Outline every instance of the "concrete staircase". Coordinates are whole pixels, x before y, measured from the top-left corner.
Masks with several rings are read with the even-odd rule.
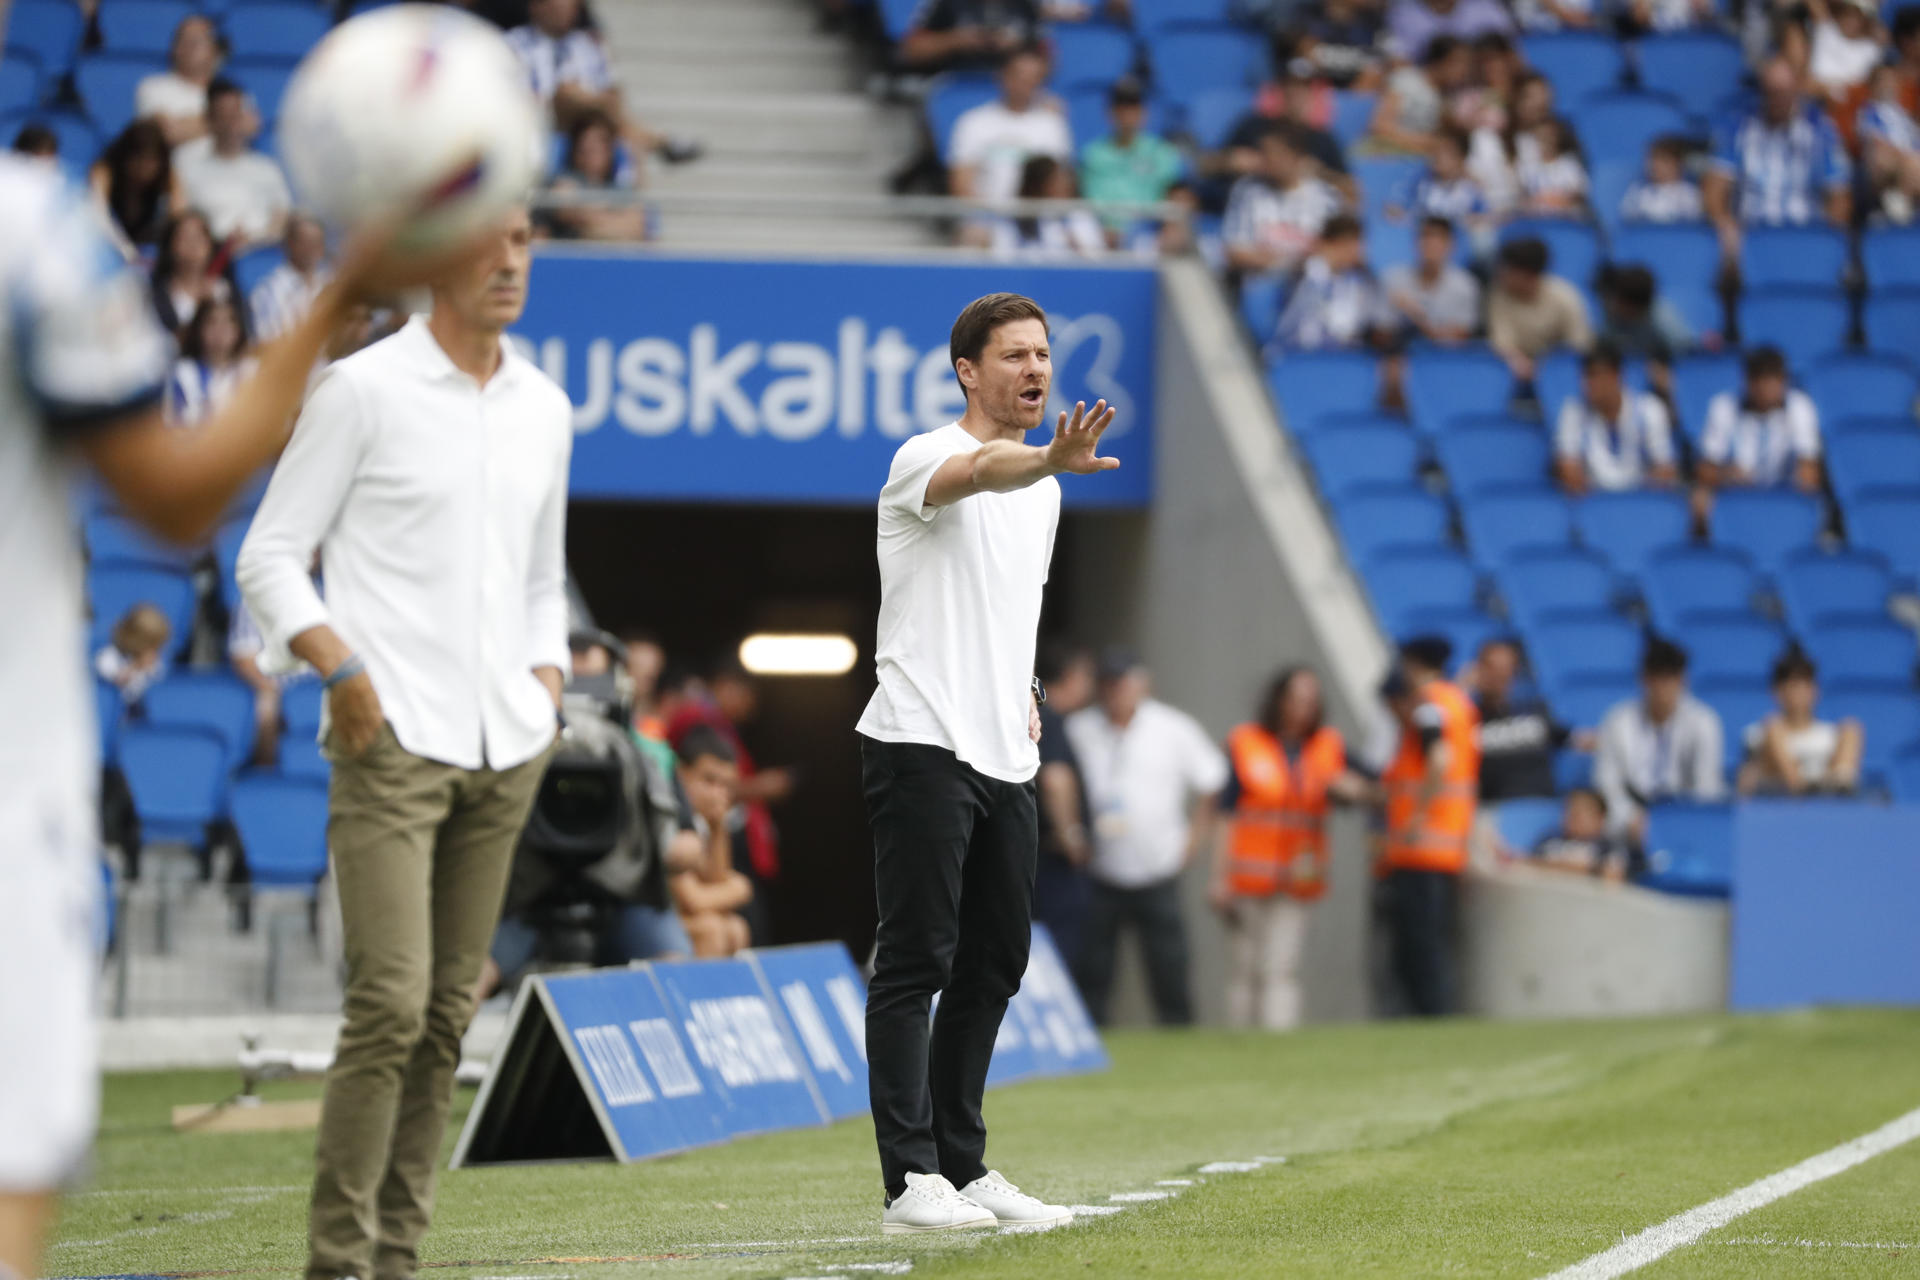
[[[696,137],[708,147],[704,158],[681,167],[650,161],[645,187],[663,198],[661,244],[672,247],[771,251],[903,248],[937,243],[928,223],[877,215],[820,217],[794,211],[799,200],[885,193],[888,176],[909,157],[916,138],[912,109],[879,103],[862,91],[862,56],[846,37],[820,33],[807,0],[601,0],[596,9],[632,113],[654,129]],[[696,209],[678,207],[675,198],[714,200]]]

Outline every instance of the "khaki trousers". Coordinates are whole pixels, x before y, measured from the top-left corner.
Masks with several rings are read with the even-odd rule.
[[[1281,1030],[1294,1028],[1300,1022],[1303,1003],[1298,974],[1310,909],[1309,904],[1281,893],[1266,897],[1240,897],[1235,900],[1229,947],[1228,1013],[1231,1026]]]
[[[473,1014],[475,988],[499,915],[514,851],[551,753],[505,770],[466,770],[410,755],[387,727],[361,757],[335,760],[331,778],[329,841],[342,915],[347,972],[342,1029],[324,1090],[310,1218],[309,1280],[406,1280],[416,1272],[418,1246],[430,1222],[437,1165],[463,1036]]]

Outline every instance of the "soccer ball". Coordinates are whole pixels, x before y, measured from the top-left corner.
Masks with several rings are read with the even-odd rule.
[[[398,247],[415,252],[448,246],[483,228],[530,195],[545,167],[549,121],[518,59],[495,26],[449,5],[404,4],[368,11],[334,28],[304,59],[288,87],[280,116],[280,153],[300,204],[333,228],[347,230],[416,208],[398,234]]]

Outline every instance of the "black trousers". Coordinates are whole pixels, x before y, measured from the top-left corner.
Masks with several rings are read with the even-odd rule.
[[[1189,1025],[1193,1020],[1190,991],[1188,945],[1180,903],[1180,882],[1177,876],[1139,887],[1117,887],[1094,879],[1086,928],[1075,964],[1076,977],[1094,1022],[1105,1026],[1121,930],[1130,925],[1139,934],[1157,1021],[1162,1025]]]
[[[1397,869],[1389,872],[1386,883],[1392,969],[1407,1013],[1423,1017],[1441,1016],[1455,1011],[1454,939],[1459,876],[1443,872]]]
[[[871,1104],[884,1184],[890,1197],[904,1192],[906,1173],[942,1174],[958,1188],[983,1175],[986,1130],[981,1110],[987,1072],[1001,1020],[1027,968],[1038,835],[1035,784],[993,780],[961,762],[949,750],[922,744],[886,743],[862,737],[863,785],[875,847],[875,885],[879,917],[874,974],[868,990],[866,1029]],[[929,1030],[929,1007],[937,992],[941,1000]]]

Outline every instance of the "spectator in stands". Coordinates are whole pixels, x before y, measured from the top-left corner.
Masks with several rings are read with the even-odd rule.
[[[1719,19],[1717,0],[1624,0],[1616,16],[1616,22],[1623,34],[1636,36],[1654,32],[1669,32],[1716,24]],[[1765,6],[1755,5],[1755,9],[1764,10]]]
[[[1565,118],[1553,117],[1536,125],[1531,132],[1538,151],[1537,161],[1518,170],[1524,213],[1537,216],[1580,216],[1586,212],[1589,179],[1573,127]]]
[[[215,80],[208,90],[208,135],[178,147],[174,158],[189,204],[205,213],[214,237],[237,252],[281,238],[293,199],[277,163],[251,146],[260,123],[244,89],[229,80]]]
[[[1483,803],[1496,804],[1510,799],[1550,796],[1556,792],[1553,752],[1570,745],[1576,749],[1591,750],[1592,734],[1576,732],[1555,719],[1540,697],[1515,693],[1521,654],[1516,640],[1500,637],[1483,642],[1464,681],[1480,714],[1480,745],[1482,756],[1478,795]]]
[[[1473,130],[1467,168],[1480,185],[1493,209],[1503,213],[1518,206],[1523,198],[1523,177],[1541,162],[1538,128],[1554,118],[1555,102],[1551,84],[1537,72],[1525,71],[1515,76],[1509,100],[1495,125],[1490,117],[1479,122]]]
[[[1327,220],[1315,249],[1299,270],[1277,324],[1275,343],[1280,350],[1354,349],[1388,344],[1398,326],[1396,314],[1391,310],[1367,262],[1361,224],[1352,214],[1338,213]]]
[[[1697,471],[1696,505],[1703,516],[1710,507],[1712,491],[1733,487],[1790,487],[1806,493],[1818,493],[1821,481],[1821,440],[1817,408],[1805,392],[1789,386],[1786,360],[1778,348],[1763,346],[1748,350],[1744,360],[1744,388],[1740,396],[1728,390],[1710,400],[1701,438]]]
[[[1865,733],[1858,720],[1829,721],[1815,717],[1818,692],[1816,664],[1795,645],[1774,664],[1770,681],[1779,712],[1747,727],[1744,732],[1745,757],[1736,778],[1741,795],[1789,795],[1854,794],[1859,787]]]
[[[183,19],[174,30],[166,71],[144,77],[136,87],[135,112],[138,119],[154,121],[170,145],[176,146],[204,136],[208,130],[208,90],[227,52],[211,17],[194,14]]]
[[[1920,127],[1901,100],[1902,83],[1900,70],[1890,64],[1877,67],[1870,81],[1870,97],[1856,118],[1856,129],[1870,193],[1875,197],[1875,212],[1880,219],[1899,226],[1913,222],[1920,197]],[[1914,6],[1915,17],[1920,17],[1920,6]]]
[[[1642,697],[1619,703],[1607,712],[1599,729],[1593,784],[1605,798],[1610,829],[1644,844],[1647,806],[1666,799],[1717,800],[1724,794],[1724,734],[1718,714],[1686,690],[1687,653],[1679,645],[1659,637],[1648,641],[1641,665]]]
[[[1575,497],[1591,492],[1629,490],[1647,486],[1669,488],[1677,483],[1678,475],[1670,419],[1664,403],[1654,394],[1633,391],[1623,384],[1621,352],[1609,344],[1599,343],[1583,357],[1580,397],[1570,397],[1560,410],[1555,439],[1555,476],[1562,488]]]
[[[1520,28],[1528,32],[1546,32],[1573,29],[1590,29],[1595,25],[1594,0],[1515,0],[1513,7],[1515,19]]]
[[[1033,895],[1033,920],[1048,927],[1062,956],[1072,964],[1080,952],[1091,892],[1086,870],[1092,858],[1092,815],[1078,757],[1066,728],[1066,718],[1092,703],[1095,689],[1095,660],[1088,650],[1053,643],[1041,646],[1036,667],[1047,696],[1038,709],[1041,731],[1038,747],[1040,763],[1036,784],[1039,829],[1037,869]]]
[[[197,424],[222,408],[237,388],[252,376],[255,365],[239,303],[231,295],[202,302],[182,335],[179,354],[170,377],[166,397],[166,414],[169,422],[181,426]]]
[[[1284,64],[1299,61],[1310,76],[1337,88],[1365,93],[1377,90],[1384,81],[1388,60],[1385,44],[1385,29],[1379,7],[1368,0],[1316,0],[1302,7],[1285,6],[1287,14],[1276,50],[1277,60]]]
[[[161,241],[153,271],[153,301],[160,320],[173,334],[180,335],[205,301],[231,298],[234,289],[224,267],[216,257],[216,245],[205,215],[191,208],[173,219]]]
[[[140,701],[146,691],[165,675],[165,654],[173,639],[170,621],[156,605],[143,603],[132,606],[113,626],[107,643],[95,654],[94,675],[118,688],[124,705],[132,706]]]
[[[1416,263],[1390,268],[1383,280],[1387,299],[1411,334],[1442,345],[1457,345],[1470,339],[1479,326],[1481,291],[1477,278],[1454,262],[1456,240],[1454,226],[1448,218],[1429,215],[1422,220],[1416,244]]]
[[[1812,23],[1807,30],[1790,23],[1782,32],[1782,50],[1789,62],[1803,73],[1810,87],[1819,91],[1827,103],[1837,106],[1847,103],[1886,56],[1885,34],[1880,28],[1875,0],[1804,0]]]
[[[1471,48],[1462,40],[1451,35],[1440,35],[1423,44],[1424,52],[1416,65],[1402,66],[1391,74],[1380,97],[1370,127],[1371,140],[1384,149],[1419,154],[1431,154],[1438,130],[1449,120],[1449,101],[1467,82],[1472,70]],[[1421,7],[1420,0],[1401,0],[1402,5]],[[1464,0],[1470,4],[1481,0]]]
[[[1327,128],[1315,109],[1315,83],[1291,67],[1284,69],[1278,79],[1256,93],[1253,108],[1237,122],[1222,150],[1201,157],[1198,170],[1205,177],[1234,179],[1264,173],[1263,139],[1275,126],[1285,126],[1293,136],[1297,148],[1312,161],[1317,175],[1351,204],[1358,195],[1341,142]]]
[[[57,161],[59,157],[59,138],[47,125],[31,121],[21,127],[12,141],[11,149],[14,154],[47,161]]]
[[[1422,61],[1436,40],[1446,37],[1468,42],[1491,31],[1510,35],[1514,29],[1512,17],[1497,0],[1394,0],[1389,10],[1388,22],[1391,46],[1398,57]]]
[[[1000,72],[1001,97],[965,111],[955,123],[950,145],[951,167],[949,182],[952,195],[988,201],[1004,201],[1017,195],[1025,160],[1038,154],[1071,163],[1074,139],[1059,100],[1043,90],[1050,70],[1046,54],[1037,46],[1028,46],[1008,57]]]
[[[149,120],[134,120],[115,138],[89,170],[89,184],[93,194],[108,215],[111,228],[131,257],[155,251],[168,225],[185,207],[184,193],[172,167],[170,149],[158,125]]]
[[[1096,216],[1082,207],[1067,212],[1002,218],[995,221],[991,247],[996,255],[1005,258],[1022,257],[1052,259],[1102,256],[1109,250],[1107,235]],[[1024,166],[1018,195],[1023,199],[1072,200],[1078,195],[1071,167],[1052,156],[1037,155],[1028,158]]]
[[[307,313],[322,288],[331,280],[332,272],[328,263],[325,230],[315,217],[297,212],[288,217],[283,247],[284,260],[255,286],[248,300],[253,334],[261,342],[270,341],[293,326]]]
[[[623,137],[639,154],[657,154],[671,163],[697,159],[702,147],[693,140],[670,138],[646,128],[627,114],[620,87],[615,81],[597,31],[581,24],[581,0],[530,0],[527,24],[509,30],[506,38],[527,71],[534,93],[551,109],[556,126],[567,131],[583,116],[596,112],[614,121]]]
[[[1164,1026],[1192,1022],[1187,940],[1180,904],[1180,873],[1210,844],[1218,794],[1228,776],[1227,762],[1192,716],[1151,698],[1148,672],[1133,655],[1114,651],[1101,659],[1098,703],[1067,717],[1067,730],[1081,767],[1094,820],[1091,906],[1077,976],[1095,1022],[1105,1023],[1120,934],[1125,927],[1139,931],[1156,1018]]]
[[[1560,829],[1541,837],[1530,852],[1531,864],[1547,869],[1597,877],[1616,885],[1627,879],[1636,859],[1632,847],[1617,833],[1608,831],[1608,808],[1605,798],[1592,787],[1579,787],[1567,793]]]
[[[755,897],[752,881],[733,867],[729,819],[739,793],[740,773],[734,749],[718,731],[702,724],[684,734],[679,749],[679,781],[693,815],[702,853],[696,867],[673,873],[670,882],[673,899],[696,957],[728,957],[751,945],[751,931],[743,912]]]
[[[1235,183],[1226,210],[1222,230],[1229,265],[1236,271],[1253,274],[1288,271],[1297,266],[1314,245],[1328,220],[1340,211],[1340,200],[1331,188],[1312,173],[1312,161],[1303,153],[1296,133],[1288,123],[1274,123],[1262,135],[1263,172],[1248,176]]]
[[[1703,202],[1721,237],[1723,252],[1729,261],[1738,261],[1741,223],[1807,225],[1823,219],[1844,231],[1851,221],[1851,166],[1835,127],[1824,114],[1810,110],[1799,93],[1797,76],[1784,58],[1770,58],[1760,72],[1761,106],[1723,136],[1703,186]]]
[[[1619,209],[1622,219],[1628,222],[1660,223],[1697,222],[1705,216],[1700,189],[1687,175],[1685,170],[1687,147],[1684,139],[1674,135],[1662,135],[1649,144],[1644,164],[1644,175],[1628,187]]]
[[[1470,143],[1467,133],[1450,123],[1437,130],[1432,138],[1427,169],[1412,179],[1386,211],[1393,219],[1439,217],[1448,220],[1458,232],[1466,234],[1476,245],[1492,232],[1491,207],[1478,182],[1466,171],[1466,160]]]
[[[1161,201],[1186,167],[1178,149],[1166,139],[1145,130],[1145,98],[1140,84],[1129,77],[1116,82],[1109,91],[1109,117],[1113,133],[1084,147],[1081,154],[1080,183],[1085,199],[1095,206],[1122,204],[1147,204]],[[1111,238],[1115,240],[1139,219],[1138,215],[1110,214],[1104,216]]]
[[[622,172],[617,153],[618,135],[615,120],[600,111],[588,111],[577,116],[568,134],[563,171],[548,184],[551,191],[629,192],[635,188],[632,174]],[[541,214],[543,227],[554,238],[638,242],[650,238],[648,213],[641,205],[629,203],[554,208]]]
[[[1043,36],[1041,7],[1037,0],[930,0],[917,12],[898,49],[898,61],[905,69],[928,74],[951,70],[982,70],[996,67],[1017,51],[1036,46]]]
[[[1626,263],[1603,267],[1597,286],[1601,307],[1601,340],[1610,344],[1626,359],[1648,360],[1649,383],[1658,392],[1670,394],[1671,361],[1694,344],[1695,337],[1671,305],[1657,295],[1653,273],[1639,263]],[[1717,335],[1705,335],[1709,343],[1717,341]]]
[[[1493,287],[1489,296],[1487,322],[1489,342],[1523,384],[1532,380],[1536,360],[1551,351],[1564,348],[1584,353],[1592,343],[1592,329],[1585,300],[1568,280],[1549,274],[1550,250],[1541,239],[1525,237],[1508,241],[1499,248]]]

